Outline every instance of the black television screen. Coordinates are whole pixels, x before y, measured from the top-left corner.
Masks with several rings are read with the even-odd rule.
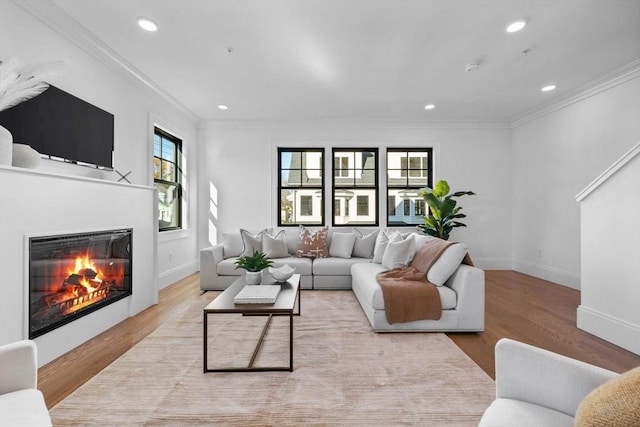
[[[112,168],[112,156],[114,141],[114,115],[51,85],[45,92],[16,106],[0,112],[0,124],[11,132],[15,143],[27,144],[41,154],[63,159],[73,162],[80,162],[103,167]]]

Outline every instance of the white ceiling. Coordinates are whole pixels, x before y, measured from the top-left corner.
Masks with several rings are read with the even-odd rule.
[[[578,90],[612,72],[640,59],[640,0],[316,0],[53,0],[55,4],[128,62],[200,118],[251,120],[375,120],[436,122],[443,121],[509,121]],[[135,22],[140,15],[153,19],[160,28],[155,34],[142,31]],[[506,34],[506,24],[523,17],[529,24],[520,33]],[[467,72],[464,65],[477,59],[481,64],[477,71]],[[541,87],[552,82],[559,87],[552,93],[541,93]],[[436,103],[436,110],[424,111],[425,103]],[[228,111],[218,110],[218,104],[228,104]]]

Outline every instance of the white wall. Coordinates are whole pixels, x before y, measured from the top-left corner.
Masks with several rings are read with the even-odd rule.
[[[580,285],[580,226],[579,207],[575,200],[575,195],[634,145],[640,138],[640,78],[635,77],[613,87],[513,128],[513,248],[514,270],[579,289]],[[627,191],[639,191],[636,187]]]
[[[581,304],[578,308],[577,317],[578,327],[640,355],[640,250],[640,224],[637,219],[640,208],[640,141],[633,150],[580,194],[577,199],[580,203],[582,241],[581,246]]]
[[[78,36],[72,40],[67,39],[64,31],[56,31],[32,16],[13,2],[0,1],[0,59],[18,58],[23,64],[37,64],[60,61],[64,62],[49,80],[54,85],[115,115],[115,148],[113,160],[114,168],[124,173],[131,171],[128,178],[133,184],[153,185],[152,164],[152,131],[154,123],[159,124],[183,138],[183,146],[187,155],[186,171],[188,178],[188,185],[185,190],[187,205],[185,222],[189,230],[177,232],[163,233],[158,244],[159,282],[162,287],[197,270],[196,199],[197,186],[195,157],[190,155],[197,152],[197,119],[150,90],[121,74],[109,59],[89,52]],[[37,170],[115,180],[119,178],[117,174],[44,159]]]
[[[434,179],[446,179],[454,190],[473,190],[478,196],[465,196],[459,200],[468,216],[465,221],[469,227],[454,230],[451,239],[468,243],[473,260],[483,268],[511,268],[511,233],[510,130],[504,126],[476,125],[455,125],[431,126],[418,124],[350,123],[224,123],[209,121],[204,125],[200,135],[200,198],[203,202],[200,207],[199,226],[202,247],[215,243],[222,233],[240,228],[257,229],[277,225],[277,146],[326,147],[325,155],[331,157],[331,147],[400,147],[405,146],[434,147]],[[380,192],[381,225],[385,225],[385,193]],[[330,203],[326,203],[325,222],[330,224]],[[331,176],[326,178],[326,190],[330,192]],[[385,183],[383,174],[379,182]],[[381,151],[381,166],[384,159]]]

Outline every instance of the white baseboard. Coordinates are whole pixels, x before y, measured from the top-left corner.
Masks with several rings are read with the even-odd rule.
[[[512,269],[518,272],[536,277],[545,280],[566,286],[575,289],[580,290],[580,274],[556,268],[530,262],[514,260],[512,264]]]
[[[488,258],[480,257],[478,258],[472,257],[472,260],[475,266],[483,270],[512,270],[512,263],[510,259],[498,258]]]
[[[584,306],[580,305],[577,310],[577,327],[583,330],[621,347],[634,353],[640,355],[640,325],[636,325]]]
[[[159,290],[178,281],[198,271],[199,269],[198,264],[198,260],[194,260],[158,274],[158,282]]]

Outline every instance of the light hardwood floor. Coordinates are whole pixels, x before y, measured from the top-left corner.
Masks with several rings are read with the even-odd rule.
[[[576,310],[580,300],[579,291],[511,271],[486,271],[486,302],[485,331],[481,333],[453,333],[447,334],[462,350],[493,378],[494,374],[494,345],[501,337],[509,337],[618,372],[622,372],[640,365],[640,356],[634,354],[578,329],[576,325]],[[170,318],[182,312],[200,296],[199,275],[194,274],[160,291],[158,304],[133,317],[126,320],[39,369],[39,387],[44,394],[48,407],[52,407],[119,357]]]

